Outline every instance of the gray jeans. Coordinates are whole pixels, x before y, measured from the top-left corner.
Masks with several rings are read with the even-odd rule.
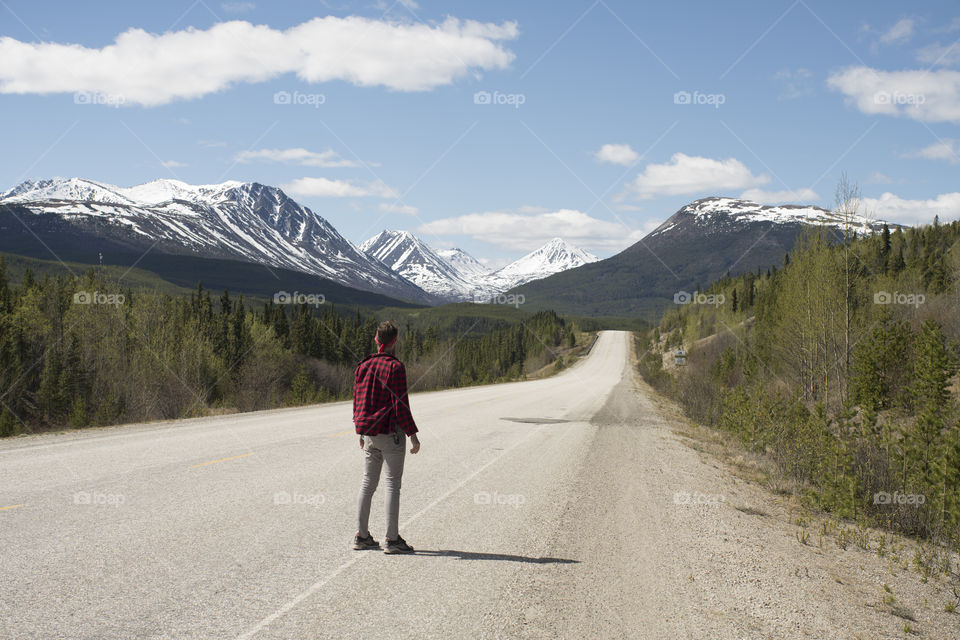
[[[399,536],[398,527],[401,481],[404,465],[406,446],[406,436],[401,432],[398,444],[391,433],[372,436],[364,436],[364,450],[365,462],[364,475],[359,496],[358,513],[358,533],[362,537],[369,535],[368,527],[372,498],[378,485],[383,463],[386,462],[386,515],[387,523],[386,538],[393,540]]]

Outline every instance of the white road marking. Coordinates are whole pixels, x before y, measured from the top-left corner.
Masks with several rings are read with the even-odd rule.
[[[326,576],[283,605],[273,613],[264,618],[256,625],[237,637],[237,640],[248,640],[275,621],[293,609],[301,602],[315,593],[340,574],[364,558],[369,556],[370,552],[365,552],[361,555],[357,555],[341,565]],[[452,488],[440,496],[402,523],[399,528],[405,528],[434,507],[463,487],[471,480],[488,468],[514,449],[541,431],[543,427],[532,430],[529,434],[506,449],[463,479]]]

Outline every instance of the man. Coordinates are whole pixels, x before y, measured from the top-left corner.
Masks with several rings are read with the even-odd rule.
[[[398,529],[400,493],[405,454],[405,440],[408,435],[412,443],[411,454],[416,454],[420,448],[416,426],[409,407],[405,367],[395,356],[398,333],[397,327],[390,321],[384,321],[378,327],[375,339],[379,352],[370,355],[358,364],[355,374],[353,417],[365,458],[365,471],[359,496],[358,515],[358,530],[352,547],[356,550],[381,549],[379,545],[369,533],[368,524],[372,498],[379,481],[382,465],[386,462],[386,505],[387,525],[385,554],[412,554],[415,550],[400,537]]]

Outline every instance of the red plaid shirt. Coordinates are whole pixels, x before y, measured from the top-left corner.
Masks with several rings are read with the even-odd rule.
[[[377,353],[368,356],[358,364],[356,369],[353,402],[353,417],[357,433],[363,435],[376,435],[390,433],[396,429],[410,436],[418,432],[417,427],[410,411],[407,388],[405,367],[398,359],[386,353]]]

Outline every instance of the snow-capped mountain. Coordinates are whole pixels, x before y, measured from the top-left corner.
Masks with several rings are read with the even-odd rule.
[[[477,287],[468,274],[461,273],[454,262],[440,255],[424,242],[409,232],[386,230],[360,244],[361,250],[429,293],[453,300],[463,300],[472,299]],[[458,263],[470,265],[470,261],[479,263],[462,251],[458,258]]]
[[[323,218],[290,198],[280,189],[256,183],[227,182],[213,185],[190,185],[176,180],[159,180],[128,188],[78,178],[25,181],[0,195],[0,205],[18,205],[36,214],[54,214],[85,233],[119,242],[126,246],[170,254],[190,254],[202,257],[229,258],[317,275],[354,288],[418,302],[432,302],[436,299],[356,248]]]
[[[701,233],[717,232],[722,229],[730,229],[760,222],[768,222],[780,225],[803,225],[824,226],[839,230],[848,225],[851,232],[860,235],[881,230],[884,222],[857,215],[851,215],[848,220],[834,212],[820,207],[804,205],[763,205],[747,200],[719,197],[711,197],[695,201],[683,207],[644,239],[650,239],[672,231],[677,232],[682,227],[688,227],[690,231]]]
[[[710,197],[695,201],[681,208],[662,224],[638,242],[612,257],[582,267],[530,282],[519,287],[518,292],[524,295],[526,309],[549,309],[577,315],[633,317],[639,315],[655,321],[679,292],[692,292],[730,273],[734,275],[780,266],[806,227],[825,227],[832,242],[842,241],[846,224],[858,235],[880,231],[885,222],[854,214],[846,223],[841,216],[822,208],[802,205],[765,206],[751,201],[722,197]],[[891,229],[899,226],[888,222]]]
[[[393,231],[387,230],[359,245],[362,250],[428,292],[452,300],[486,301],[495,296],[521,284],[598,260],[596,257],[557,238],[499,270],[491,273],[479,261],[460,249],[435,250],[408,231]]]
[[[475,280],[488,275],[491,271],[478,260],[466,252],[459,248],[453,248],[447,249],[436,250],[437,255],[449,262],[463,277],[469,280]]]
[[[508,290],[534,280],[541,279],[557,273],[597,261],[600,259],[583,250],[571,245],[561,238],[554,238],[541,247],[511,263],[487,277],[484,282],[498,293]]]

